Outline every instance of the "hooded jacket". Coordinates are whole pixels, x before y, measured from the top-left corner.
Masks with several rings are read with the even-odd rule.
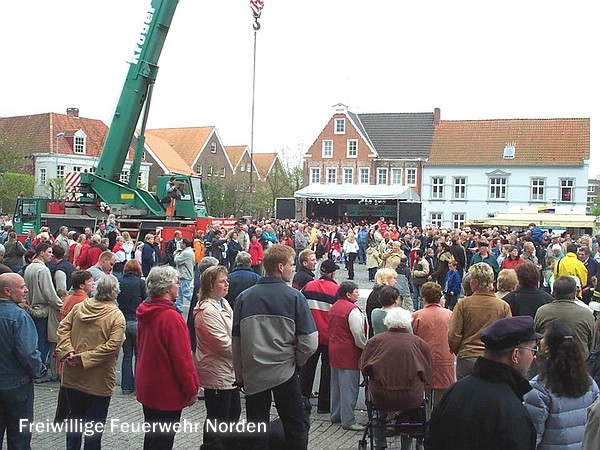
[[[108,301],[100,301],[94,298],[90,298],[76,304],[68,315],[60,322],[57,333],[58,339],[58,344],[56,349],[57,359],[62,359],[73,352],[81,356],[82,365],[78,366],[63,365],[62,386],[89,394],[104,397],[113,396],[116,380],[116,365],[120,349],[125,338],[125,318],[114,302]]]
[[[144,405],[154,409],[166,411],[177,411],[183,409],[197,394],[199,386],[198,377],[190,349],[187,345],[190,340],[189,333],[185,321],[175,308],[173,302],[165,298],[150,298],[139,305],[136,312],[138,323],[138,332],[137,339],[138,351],[135,381],[138,401]]]

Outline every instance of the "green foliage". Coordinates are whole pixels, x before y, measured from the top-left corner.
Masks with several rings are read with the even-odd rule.
[[[12,173],[17,173],[23,170],[27,162],[27,156],[23,146],[11,138],[4,132],[0,130],[0,176],[5,173],[11,172]]]
[[[594,199],[594,201],[592,205],[590,210],[590,214],[594,216],[600,216],[600,195],[597,195]]]
[[[17,173],[6,172],[0,175],[0,209],[6,213],[12,214],[14,210],[17,198],[21,192],[27,197],[33,197],[35,181],[34,177],[30,175]]]
[[[64,178],[54,178],[46,181],[44,189],[44,196],[51,199],[64,200],[66,193],[66,184]]]

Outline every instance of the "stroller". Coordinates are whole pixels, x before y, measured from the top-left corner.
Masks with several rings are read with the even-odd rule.
[[[369,378],[365,378],[361,386],[364,386],[368,420],[362,438],[358,444],[358,450],[375,449],[394,449],[409,450],[414,449],[423,450],[423,440],[427,426],[426,409],[427,399],[424,395],[422,404],[414,409],[403,411],[396,411],[392,418],[388,411],[376,408],[368,388]]]

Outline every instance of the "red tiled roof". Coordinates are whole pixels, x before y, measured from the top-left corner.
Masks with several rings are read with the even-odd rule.
[[[170,173],[177,173],[187,175],[194,174],[194,171],[190,167],[169,145],[166,141],[152,134],[146,134],[145,139],[145,143],[164,166],[166,166]]]
[[[238,146],[225,146],[224,149],[227,154],[232,165],[234,170],[238,164],[241,158],[248,147],[245,145]]]
[[[264,180],[268,176],[271,169],[275,162],[278,157],[278,153],[253,153],[253,161],[257,171],[261,179]]]
[[[523,119],[464,121],[441,121],[435,130],[431,152],[427,164],[452,165],[481,165],[482,163],[510,165],[582,165],[584,160],[590,158],[590,119]],[[504,148],[508,145],[514,145],[515,149],[514,159],[503,159]]]
[[[163,139],[180,155],[187,164],[191,166],[206,143],[208,138],[215,129],[214,125],[205,127],[176,128],[160,129],[156,129],[146,130],[146,135],[154,135]]]

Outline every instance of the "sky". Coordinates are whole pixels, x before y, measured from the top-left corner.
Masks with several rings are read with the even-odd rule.
[[[252,92],[254,41],[255,35],[249,0],[180,0],[161,56],[147,128],[215,126],[224,145],[250,145],[253,134],[254,152],[283,152],[292,162],[311,146],[333,114],[333,105],[343,103],[354,113],[431,112],[440,107],[442,120],[591,118],[591,148],[590,177],[600,176],[600,110],[598,50],[600,35],[594,1],[573,0],[569,2],[529,0],[475,1],[322,0],[318,2],[266,0],[256,37],[256,61],[254,107],[254,130],[252,134]],[[100,119],[109,126],[150,0],[22,0],[0,2],[0,41],[2,45],[0,79],[0,117],[52,112],[64,113],[67,107],[78,107],[82,117]]]

